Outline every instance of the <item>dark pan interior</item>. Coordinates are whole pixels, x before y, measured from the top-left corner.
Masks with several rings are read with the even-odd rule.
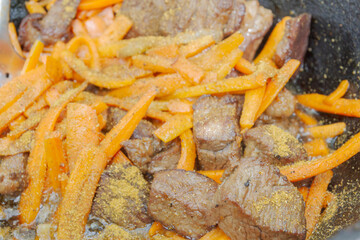
[[[313,17],[311,27],[311,32],[308,50],[303,67],[296,78],[291,81],[288,87],[293,90],[299,93],[307,92],[305,93],[315,92],[328,94],[336,88],[340,81],[346,79],[350,81],[351,85],[350,89],[345,97],[352,98],[359,97],[360,73],[360,0],[260,0],[261,4],[270,9],[274,12],[278,19],[287,15],[296,15],[305,12],[311,13]],[[338,194],[339,201],[336,213],[330,210],[326,212],[312,239],[327,239],[339,230],[360,220],[360,154],[358,154],[350,160],[334,170],[335,175],[331,184],[331,188]],[[346,121],[348,130],[331,144],[336,148],[355,133],[359,132],[360,128],[360,119],[354,118],[340,117],[328,114],[319,114],[318,118],[326,123],[337,121]],[[353,237],[348,234],[343,236],[336,239],[358,239],[360,232],[353,231]]]
[[[261,4],[273,11],[278,19],[287,15],[293,16],[305,12],[311,13],[313,17],[308,51],[306,55],[305,63],[296,78],[292,80],[288,87],[298,93],[313,92],[328,94],[335,89],[341,80],[348,79],[352,84],[346,96],[350,98],[359,97],[360,73],[360,0],[260,0]],[[339,230],[360,220],[360,182],[360,153],[336,169],[331,187],[338,195],[339,202],[336,211],[327,210],[312,239],[327,239]],[[335,149],[360,129],[360,119],[342,117],[326,114],[319,114],[318,119],[326,122],[343,121],[347,122],[347,132],[331,143]],[[18,25],[20,21],[27,13],[24,7],[24,0],[12,0],[11,19]],[[356,239],[345,235],[342,239]],[[353,232],[359,237],[360,232]]]

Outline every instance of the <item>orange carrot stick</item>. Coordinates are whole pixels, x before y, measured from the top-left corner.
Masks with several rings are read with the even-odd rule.
[[[335,91],[330,94],[330,95],[325,98],[324,103],[329,105],[333,105],[335,101],[343,97],[348,89],[349,88],[349,84],[348,80],[343,80],[339,85]]]
[[[116,16],[116,17],[112,24],[108,26],[108,27],[104,32],[99,38],[98,41],[100,44],[104,44],[110,42],[117,41],[123,39],[128,32],[131,28],[133,24],[133,22],[127,17],[123,15],[120,14]]]
[[[34,44],[32,45],[31,49],[22,69],[21,74],[23,74],[30,71],[30,70],[35,69],[35,68],[38,64],[39,58],[41,53],[42,53],[44,46],[44,45],[40,40],[36,40]]]
[[[66,142],[67,140],[66,148],[68,159],[70,173],[72,172],[75,166],[78,157],[82,149],[86,147],[95,146],[99,145],[98,130],[98,120],[97,116],[96,111],[89,106],[84,104],[74,103],[69,103],[67,107],[66,132]]]
[[[192,132],[190,128],[180,135],[181,143],[181,156],[178,163],[177,168],[179,169],[183,169],[189,171],[195,170],[194,169],[196,156],[196,152],[195,145]]]
[[[67,174],[67,172],[64,173],[61,168],[61,166],[63,166],[67,165],[64,155],[62,144],[60,137],[52,136],[51,137],[45,138],[44,144],[45,152],[45,156],[48,168],[47,173],[48,171],[48,176],[50,180],[50,184],[54,191],[60,193],[63,184],[67,185],[61,180],[65,180],[61,178],[61,174]]]
[[[97,101],[93,104],[91,106],[96,112],[97,114],[101,114],[103,112],[107,109],[108,109],[108,105],[102,101],[100,100]]]
[[[224,170],[202,170],[204,171],[199,171],[197,172],[208,177],[212,179],[218,183],[220,184],[221,183],[221,179],[224,172]]]
[[[325,194],[323,203],[322,208],[327,208],[331,202],[335,199],[335,195],[332,193],[328,191]]]
[[[9,127],[8,125],[10,131],[14,131],[18,126],[26,120],[25,116],[24,115],[20,115],[20,116],[13,120],[9,125]]]
[[[164,229],[161,223],[155,221],[154,223],[153,221],[153,223],[149,230],[149,236],[151,237],[157,234],[162,230]]]
[[[325,194],[327,190],[329,184],[333,176],[333,171],[329,170],[315,177],[313,182],[310,188],[308,196],[306,203],[305,213],[307,233],[307,240],[312,233],[320,217],[321,210],[323,205]]]
[[[295,72],[300,65],[300,61],[292,59],[291,59],[280,69],[278,73],[268,84],[266,88],[265,94],[260,108],[257,114],[256,119],[262,114],[273,101],[284,87],[291,77]]]
[[[173,114],[180,113],[190,113],[193,111],[192,106],[192,102],[189,101],[185,99],[173,99],[169,100],[167,105],[169,112]]]
[[[303,123],[307,125],[317,125],[317,123],[318,123],[316,119],[310,115],[307,114],[302,111],[301,111],[297,109],[295,111],[296,114]]]
[[[309,188],[307,187],[302,187],[298,188],[299,191],[302,195],[305,202],[307,201],[308,196],[309,192]]]
[[[81,239],[83,234],[88,216],[90,212],[94,195],[102,173],[108,163],[115,154],[120,150],[122,141],[129,139],[139,122],[145,115],[147,109],[155,96],[155,91],[151,90],[141,98],[137,104],[133,107],[105,137],[98,147],[91,147],[86,149],[80,154],[75,167],[69,178],[65,195],[60,205],[58,232],[58,238],[64,240]]]
[[[276,51],[276,48],[278,44],[279,44],[283,37],[285,32],[286,23],[291,17],[286,16],[278,23],[277,23],[275,27],[271,33],[265,45],[262,50],[259,54],[254,61],[254,63],[257,63],[261,61],[259,60],[266,59],[272,59]]]
[[[28,118],[32,115],[41,110],[47,107],[48,105],[45,99],[44,95],[43,95],[39,97],[36,102],[27,109],[24,113],[24,115]]]
[[[178,57],[179,53],[179,46],[175,44],[172,44],[164,46],[159,46],[149,49],[146,53],[147,55],[152,56],[160,56],[170,58],[174,58]]]
[[[199,239],[200,240],[232,240],[218,227],[212,230]]]
[[[131,163],[133,166],[133,164],[125,155],[122,151],[118,151],[114,157],[113,158],[111,162],[111,164],[124,163]]]
[[[160,56],[137,55],[132,57],[132,64],[137,67],[140,68],[147,70],[150,70],[154,72],[165,73],[171,73],[175,72],[173,68],[172,67],[173,62],[174,64],[174,59]]]
[[[155,135],[164,142],[166,143],[174,139],[179,136],[187,130],[193,127],[192,119],[192,115],[190,114],[177,114],[173,116],[160,127],[154,131],[154,135]]]
[[[199,84],[204,76],[204,71],[199,67],[185,58],[186,57],[179,57],[176,61],[172,66],[174,70],[178,72],[181,76],[192,83],[193,85],[198,84]]]
[[[239,61],[243,55],[243,52],[237,48],[236,48],[227,55],[226,58],[222,59],[212,71],[216,73],[216,78],[217,80],[221,80],[225,78],[235,66],[238,61],[239,63]]]
[[[252,63],[243,58],[241,58],[235,66],[235,69],[244,74],[248,75],[254,72],[256,69],[255,65]]]
[[[37,2],[33,1],[27,1],[26,3],[25,1],[25,6],[27,10],[30,13],[28,14],[33,14],[37,13],[46,14],[46,12],[44,8]]]
[[[41,121],[36,131],[35,142],[34,147],[30,153],[27,166],[27,171],[29,175],[29,184],[22,194],[20,199],[19,208],[20,214],[19,218],[21,223],[31,224],[35,219],[39,210],[43,191],[46,173],[46,160],[44,156],[45,151],[44,146],[44,142],[46,135],[54,129],[58,117],[67,104],[86,88],[87,83],[84,83],[77,88],[70,90],[63,95],[56,104],[52,107]]]
[[[313,140],[304,144],[304,147],[308,155],[312,157],[321,156],[327,156],[325,155],[329,154],[329,149],[327,144],[324,139],[320,138],[317,138]]]
[[[72,38],[67,44],[67,48],[70,52],[75,53],[78,51],[79,47],[84,45],[87,47],[91,57],[90,63],[90,67],[96,70],[98,70],[100,69],[100,65],[99,56],[96,45],[92,39],[90,37],[86,36],[82,35],[84,36],[80,36]]]
[[[89,10],[103,8],[119,3],[120,3],[124,0],[96,0],[92,1],[81,1],[81,2],[78,7],[78,10]]]
[[[25,57],[22,50],[19,42],[17,33],[16,28],[13,22],[9,22],[8,28],[10,40],[15,50],[21,57],[25,58]]]
[[[200,38],[199,38],[192,41],[187,44],[188,45],[181,46],[180,50],[180,55],[181,55],[187,58],[192,57],[198,54],[215,43],[215,41],[212,36],[205,36]]]
[[[140,99],[138,103],[136,103],[134,107],[130,109],[127,113],[115,127],[113,127],[111,131],[107,133],[105,139],[99,144],[109,158],[112,158],[121,147],[121,143],[126,140],[130,138],[137,125],[140,121],[145,115],[148,108],[155,97],[156,93],[155,89],[151,89]]]
[[[289,181],[294,182],[298,181],[315,176],[319,174],[327,171],[333,169],[352,157],[360,151],[360,133],[358,133],[355,135],[338,149],[329,155],[315,160],[297,163],[292,165],[286,166],[280,168],[280,172],[287,177]]]
[[[266,87],[267,86],[264,86],[259,88],[251,90],[246,91],[245,95],[245,99],[241,116],[240,121],[240,125],[242,129],[249,129],[254,125],[256,118],[255,120],[256,115],[259,110],[265,93]]]
[[[310,133],[311,136],[315,138],[331,138],[337,136],[341,134],[345,131],[346,127],[346,124],[343,122],[340,122],[336,123],[327,125],[317,126],[311,127],[307,129]]]
[[[328,105],[324,103],[324,100],[329,96],[318,94],[306,94],[304,95],[299,95],[297,96],[297,100],[303,105],[321,112],[352,117],[360,117],[360,100],[348,99],[341,98],[336,100],[335,101],[332,105]]]

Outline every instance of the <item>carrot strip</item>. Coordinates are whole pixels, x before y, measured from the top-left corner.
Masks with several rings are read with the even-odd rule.
[[[39,97],[36,102],[27,109],[24,113],[24,115],[28,118],[35,113],[47,107],[48,105],[45,99],[44,95],[43,95]]]
[[[96,70],[98,70],[100,69],[100,65],[99,56],[96,45],[92,39],[90,37],[86,36],[79,36],[71,39],[67,44],[67,48],[70,52],[75,53],[78,51],[79,47],[85,45],[88,49],[89,52],[91,56],[90,65],[90,67]]]
[[[187,58],[192,57],[198,54],[215,43],[215,41],[213,37],[209,35],[194,40],[185,45],[181,46],[179,50],[181,56],[183,56]]]
[[[215,71],[217,75],[217,80],[221,80],[225,78],[235,66],[236,64],[241,58],[243,54],[243,52],[237,48],[232,51],[232,52],[228,54],[226,58],[225,58],[221,61],[218,64]]]
[[[47,170],[50,181],[50,185],[53,189],[56,192],[60,193],[61,189],[61,185],[67,184],[61,181],[65,179],[60,179],[61,175],[65,173],[63,172],[62,171],[61,166],[67,165],[64,154],[62,144],[62,142],[60,138],[55,136],[51,136],[51,137],[45,139],[44,143],[45,153],[46,162],[48,167]],[[68,173],[66,172],[65,172],[66,175]]]
[[[31,49],[22,69],[21,74],[23,74],[30,71],[30,70],[35,69],[38,64],[39,58],[41,53],[42,53],[44,46],[44,45],[40,40],[36,40],[34,44],[32,45]]]
[[[253,73],[256,69],[255,65],[252,63],[243,58],[242,58],[236,63],[235,68],[235,69],[244,74],[248,75]]]
[[[319,174],[327,171],[333,169],[352,157],[360,151],[360,133],[358,133],[355,135],[338,149],[329,155],[315,160],[297,163],[292,165],[286,166],[280,168],[280,172],[287,177],[289,181],[294,182],[298,181],[315,176]]]
[[[132,84],[135,80],[135,78],[131,78],[123,79],[117,77],[113,77],[111,76],[88,68],[83,61],[75,57],[72,53],[68,51],[64,51],[61,55],[63,60],[77,73],[83,78],[90,82],[91,83],[99,87],[108,88],[117,88],[125,86]]]
[[[125,155],[122,151],[118,151],[113,158],[111,162],[111,164],[124,163],[129,163],[133,165],[133,164]]]
[[[254,63],[257,63],[261,61],[259,60],[266,59],[272,59],[275,54],[277,45],[279,44],[283,37],[285,32],[286,24],[286,23],[291,17],[286,16],[278,23],[277,23],[275,27],[271,33],[265,45],[257,57],[255,58]]]
[[[12,129],[7,135],[10,139],[16,139],[19,137],[28,130],[34,128],[38,125],[41,120],[45,115],[47,111],[48,110],[43,109],[42,110],[32,113],[34,114],[29,115],[29,118],[25,119],[20,123],[19,122],[17,126],[16,124],[16,128]],[[20,118],[22,116],[21,114]]]
[[[195,97],[200,96],[206,94],[210,94],[230,92],[240,91],[258,88],[264,85],[266,81],[267,77],[263,73],[255,74],[255,73],[251,75],[238,77],[234,78],[230,78],[214,82],[199,85],[190,87],[186,87],[181,89],[176,90],[173,94],[169,95],[166,99],[181,98]]]
[[[195,145],[192,132],[190,128],[180,135],[181,143],[181,156],[178,163],[177,168],[179,169],[183,169],[189,171],[195,170],[194,169],[196,156],[196,152]]]
[[[58,100],[60,96],[68,90],[74,87],[74,83],[71,81],[61,81],[51,87],[46,91],[44,96],[45,100],[49,106],[51,106]]]
[[[335,199],[335,195],[332,193],[328,191],[327,191],[324,196],[324,200],[323,203],[322,208],[327,208],[331,202]]]
[[[106,125],[107,124],[105,119],[103,115],[102,114],[98,114],[97,117],[98,121],[97,128],[100,132]]]
[[[109,25],[102,35],[99,37],[98,41],[100,44],[104,44],[108,42],[118,41],[119,40],[123,39],[128,32],[131,28],[133,24],[133,22],[127,17],[123,15],[119,14],[120,15],[117,15],[115,19],[111,25]]]
[[[29,184],[22,194],[20,199],[19,208],[20,214],[19,218],[21,223],[31,224],[35,219],[39,210],[43,191],[46,173],[46,160],[44,156],[45,151],[44,144],[45,136],[54,129],[58,117],[67,104],[86,88],[87,83],[84,83],[77,88],[70,90],[63,95],[56,104],[52,107],[41,121],[36,131],[35,142],[34,147],[30,153],[27,166],[27,170],[29,177]]]
[[[302,194],[304,201],[305,203],[307,200],[309,192],[309,188],[307,187],[301,187],[299,188],[298,189],[301,194]]]
[[[343,80],[339,85],[335,91],[330,94],[330,95],[325,98],[324,103],[329,105],[333,105],[335,102],[337,100],[343,97],[347,91],[349,87],[349,83],[348,80]]]
[[[209,51],[192,59],[196,64],[205,70],[208,71],[212,70],[217,63],[218,63],[234,50],[238,48],[242,42],[243,42],[244,38],[240,33],[236,32],[230,36],[211,48]]]
[[[221,179],[224,172],[224,170],[205,170],[203,171],[199,171],[197,172],[208,177],[212,179],[218,183],[220,184],[221,183]]]
[[[360,100],[348,99],[341,98],[336,100],[335,101],[332,105],[328,105],[324,103],[324,101],[327,97],[326,95],[316,94],[307,94],[303,95],[299,95],[297,96],[297,100],[303,105],[321,112],[352,117],[360,117]]]
[[[265,93],[266,87],[267,86],[264,86],[259,88],[251,90],[246,91],[245,95],[245,99],[241,116],[240,121],[241,130],[242,129],[250,129],[254,124],[256,119],[256,115],[260,108]]]
[[[329,154],[329,149],[327,144],[324,139],[320,138],[317,138],[313,140],[309,142],[308,142],[303,145],[308,155],[312,157],[321,156],[327,156],[325,155]]]
[[[83,22],[78,19],[74,19],[71,24],[72,32],[73,32],[75,36],[88,36],[89,33],[87,31]]]
[[[186,57],[179,57],[176,61],[172,66],[174,70],[180,74],[183,78],[189,81],[194,85],[199,84],[204,76],[204,71],[199,67],[185,58]]]
[[[190,114],[176,114],[167,121],[159,128],[154,131],[154,135],[156,136],[164,142],[166,143],[174,139],[179,136],[187,130],[193,127],[192,119],[192,115]]]
[[[13,120],[9,125],[9,127],[8,125],[10,131],[14,131],[19,125],[23,123],[26,119],[24,115],[20,115],[20,116]]]
[[[307,240],[312,233],[320,217],[321,210],[323,205],[325,194],[327,190],[329,184],[333,176],[333,171],[329,170],[315,177],[313,182],[310,188],[308,196],[306,203],[305,212],[306,223],[307,233]]]
[[[155,221],[154,223],[153,221],[153,223],[149,230],[149,236],[151,237],[157,234],[164,229],[161,223]]]
[[[75,166],[77,158],[84,147],[96,146],[99,144],[98,131],[98,120],[97,115],[95,110],[89,106],[84,104],[74,103],[69,103],[67,107],[66,132],[66,142],[67,140],[66,149],[68,160],[70,173],[72,172]]]
[[[168,102],[167,107],[170,113],[174,114],[179,113],[192,113],[193,109],[192,108],[192,102],[188,101],[190,100],[182,99],[172,99]]]
[[[107,133],[105,139],[99,144],[109,158],[112,158],[121,147],[121,143],[126,140],[130,138],[137,125],[144,116],[145,116],[146,112],[154,98],[155,98],[156,92],[154,89],[151,89],[133,106],[115,127],[113,127],[111,131]]]
[[[78,10],[89,10],[103,8],[119,3],[120,3],[124,0],[95,0],[93,1],[81,1],[78,7]]]
[[[0,115],[0,132],[4,131],[10,122],[19,116],[46,90],[52,83],[52,81],[45,75],[43,75],[32,86],[26,90],[23,94],[16,102],[3,112]]]
[[[346,124],[343,122],[340,122],[332,124],[319,126],[310,127],[307,129],[312,137],[317,138],[332,138],[341,134],[345,131],[346,127]]]
[[[165,73],[173,73],[174,69],[172,67],[173,62],[174,64],[174,60],[175,59],[158,56],[137,55],[132,57],[132,64],[137,67],[140,68],[147,70],[150,70],[154,72]]]
[[[280,69],[278,73],[268,84],[266,88],[265,94],[260,108],[257,114],[256,119],[262,114],[278,95],[279,93],[290,79],[300,65],[300,61],[293,59],[291,59]]]
[[[147,55],[152,56],[160,56],[168,58],[176,58],[179,54],[179,46],[176,44],[171,44],[169,45],[163,46],[159,46],[149,49],[146,53]]]
[[[19,42],[17,33],[16,28],[13,22],[9,22],[8,27],[9,34],[10,40],[12,44],[12,45],[17,53],[18,54],[22,57],[25,58],[25,57],[22,50]]]
[[[295,113],[304,124],[312,126],[310,125],[317,125],[317,123],[318,123],[316,119],[310,115],[307,114],[302,111],[298,110],[297,108],[295,111]]]
[[[46,12],[44,8],[37,2],[33,1],[26,1],[25,4],[25,6],[27,10],[30,13],[28,14],[33,14],[37,13],[46,14]]]
[[[91,106],[96,112],[97,114],[101,114],[103,112],[108,109],[108,105],[102,101],[100,100],[97,101],[93,104]]]
[[[200,240],[232,240],[218,227],[212,230],[199,239]]]
[[[147,90],[155,86],[158,90],[157,97],[163,97],[171,94],[177,90],[177,89],[185,87],[190,86],[190,83],[182,78],[179,74],[175,73],[176,74],[170,74],[162,75],[154,77],[146,78],[138,80],[131,85],[121,88],[113,90],[108,94],[111,96],[120,98],[129,97],[140,96],[144,94]]]

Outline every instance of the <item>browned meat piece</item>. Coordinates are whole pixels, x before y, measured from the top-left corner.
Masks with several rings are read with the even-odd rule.
[[[280,174],[278,168],[254,158],[243,158],[238,166],[224,182],[219,187],[214,197],[214,202],[217,204],[214,212],[219,220],[219,227],[233,240],[265,240],[276,239],[280,240],[297,239],[305,239],[305,216],[304,218],[305,205],[301,194],[286,178]]]
[[[148,171],[151,175],[158,171],[170,169],[176,169],[181,155],[181,146],[180,141],[176,140],[165,146],[164,150],[153,156],[150,163],[149,162]]]
[[[252,60],[256,52],[264,37],[269,30],[272,25],[273,21],[273,15],[271,11],[263,7],[259,4],[258,0],[251,0],[245,2],[246,9],[246,13],[243,20],[241,27],[239,31],[244,37],[244,42],[240,45],[240,49],[245,52],[244,53],[243,57],[248,60]]]
[[[294,136],[280,128],[274,125],[265,125],[253,128],[249,130],[244,134],[243,139],[246,147],[244,153],[245,157],[255,156],[259,156],[265,159],[271,163],[277,166],[281,166],[307,159],[307,154],[303,146]]]
[[[152,222],[151,218],[147,214],[147,207],[150,189],[147,181],[144,179],[142,174],[138,168],[129,164],[123,164],[113,164],[106,169],[102,175],[96,194],[93,205],[93,214],[98,217],[102,218],[109,222],[114,223],[128,229],[133,229],[143,227]]]
[[[27,185],[28,181],[26,171],[26,166],[28,154],[21,153],[16,155],[4,157],[1,157],[0,168],[0,194],[10,194],[18,192],[23,190]]]
[[[120,12],[134,21],[134,26],[129,32],[128,37],[144,36],[151,35],[155,36],[160,35],[175,35],[180,32],[187,31],[196,31],[204,29],[220,30],[226,36],[231,34],[239,29],[245,12],[245,8],[243,0],[202,0],[198,1],[188,0],[160,0],[136,1],[124,1],[121,8]]]
[[[276,118],[269,116],[266,114],[262,114],[259,118],[255,123],[255,127],[261,126],[264,125],[270,125],[268,124],[274,125],[288,132],[292,135],[298,138],[301,134],[301,129],[304,125],[297,117],[297,116],[292,115],[291,117],[285,118]]]
[[[274,59],[277,66],[281,67],[290,59],[297,59],[303,61],[305,54],[307,50],[308,42],[310,31],[311,15],[307,13],[304,13],[295,18],[292,18],[286,22],[286,27],[284,36],[281,41],[277,47]]]
[[[75,17],[80,0],[57,0],[46,15],[38,14],[33,14],[28,16],[22,20],[19,30],[19,39],[20,43],[25,50],[29,50],[34,42],[39,38],[46,46],[54,44],[58,41],[67,41],[71,37],[70,26],[72,20]]]
[[[285,118],[289,117],[294,113],[297,101],[294,95],[288,90],[284,88],[278,95],[278,96],[266,110],[265,113],[269,116],[277,118],[285,117]]]
[[[155,221],[159,221],[166,227],[174,230],[184,236],[197,239],[203,235],[213,227],[217,222],[212,213],[213,207],[212,199],[217,187],[217,183],[211,179],[196,172],[181,170],[166,170],[155,173],[150,192],[150,196],[148,208],[150,214]]]
[[[205,170],[224,169],[230,160],[237,161],[240,157],[241,150],[240,141],[240,133],[239,120],[243,98],[235,96],[227,95],[222,97],[209,96],[205,96],[198,99],[193,106],[194,111],[193,125],[194,139],[197,147],[198,161],[200,168]]]

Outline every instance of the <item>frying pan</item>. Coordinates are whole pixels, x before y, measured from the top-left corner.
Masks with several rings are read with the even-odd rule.
[[[360,0],[259,0],[262,5],[272,10],[277,20],[288,15],[293,16],[305,12],[312,13],[311,31],[308,51],[303,65],[296,78],[292,79],[287,87],[297,93],[314,92],[328,94],[335,89],[341,80],[347,79],[352,84],[345,97],[354,98],[359,97],[360,73]],[[312,235],[312,239],[328,239],[341,229],[354,224],[360,220],[360,153],[334,170],[334,176],[330,188],[337,196],[338,201],[336,205],[332,205],[324,212],[323,217]],[[328,123],[344,120],[347,124],[347,131],[330,143],[335,150],[360,129],[360,119],[330,115],[321,113],[317,117],[321,122]],[[24,0],[12,0],[11,19],[17,25],[27,13],[24,7]],[[334,237],[333,239],[360,239],[360,231],[350,230]]]

